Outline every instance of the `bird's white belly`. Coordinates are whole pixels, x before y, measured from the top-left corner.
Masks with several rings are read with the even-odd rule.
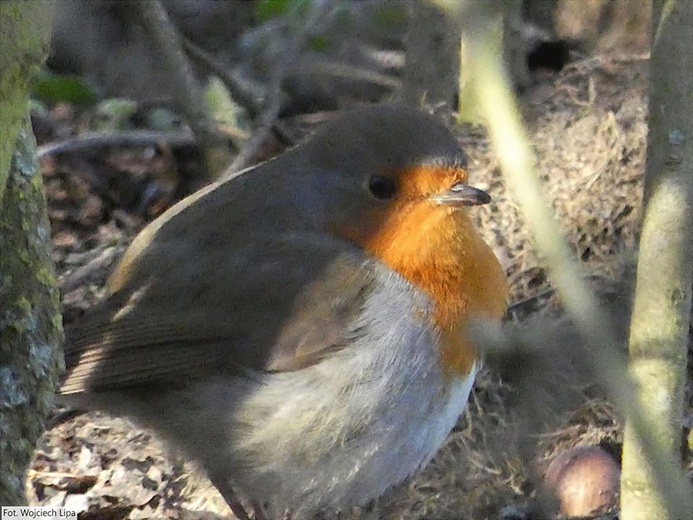
[[[404,479],[430,460],[444,442],[466,404],[476,371],[475,367],[465,379],[446,372],[441,363],[439,336],[430,325],[430,303],[398,276],[383,270],[388,282],[369,295],[360,317],[350,324],[348,346],[334,351],[312,366],[282,373],[253,373],[248,376],[220,377],[191,384],[179,395],[170,395],[167,402],[159,402],[157,412],[164,418],[172,407],[197,419],[182,431],[180,421],[169,424],[177,438],[186,437],[190,453],[199,458],[217,483],[229,484],[239,495],[273,506],[272,514],[281,515],[285,509],[291,510],[294,518],[303,518],[321,510],[333,510],[366,503]]]
[[[435,356],[430,359],[414,359],[419,363],[416,370],[403,370],[399,362],[387,363],[376,368],[363,366],[363,355],[357,360],[329,359],[342,369],[336,372],[324,362],[310,369],[292,373],[272,375],[272,383],[253,388],[228,422],[237,429],[219,436],[227,440],[227,457],[221,456],[219,450],[207,463],[213,466],[216,460],[226,468],[235,467],[241,471],[226,471],[232,483],[243,495],[291,510],[296,518],[325,509],[338,509],[362,504],[377,497],[427,463],[440,448],[465,406],[474,380],[475,370],[464,379],[444,375]],[[340,375],[327,379],[320,371]],[[248,425],[247,429],[238,430],[239,423]]]

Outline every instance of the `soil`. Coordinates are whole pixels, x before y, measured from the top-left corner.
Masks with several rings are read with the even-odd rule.
[[[434,519],[538,518],[538,485],[552,456],[572,446],[602,445],[618,458],[622,424],[597,386],[564,351],[574,345],[563,343],[554,347],[544,368],[531,367],[532,386],[527,384],[527,374],[506,362],[492,358],[482,372],[464,416],[432,464],[414,478],[367,508],[342,514],[342,518]],[[558,74],[546,74],[520,96],[524,115],[547,197],[575,253],[595,287],[616,314],[622,335],[627,325],[628,288],[638,234],[646,146],[647,58],[637,56],[602,56],[572,62]],[[45,156],[41,162],[49,204],[55,258],[63,297],[65,324],[74,323],[101,296],[107,276],[139,230],[184,194],[199,185],[199,159],[192,147],[157,144],[152,146],[107,148]],[[41,439],[26,487],[33,504],[77,506],[87,511],[79,518],[214,518],[231,514],[217,492],[196,469],[162,447],[154,435],[122,419],[94,413],[76,415],[58,409],[53,427]],[[559,334],[574,334],[562,315],[520,214],[509,195],[482,128],[464,128],[457,131],[469,157],[473,184],[489,191],[495,202],[475,212],[484,234],[505,267],[512,290],[510,320],[529,327],[535,319],[548,320]],[[33,120],[40,145],[83,133],[90,128],[93,113],[61,104]],[[315,117],[297,116],[283,122],[301,135],[330,113]],[[547,385],[531,392],[538,378]],[[691,406],[687,406],[687,424],[691,424]],[[693,469],[687,452],[689,475]]]

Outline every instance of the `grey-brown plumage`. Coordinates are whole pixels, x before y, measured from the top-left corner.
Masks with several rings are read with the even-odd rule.
[[[463,212],[466,205],[487,202],[487,195],[466,185],[465,157],[451,134],[432,117],[411,109],[390,105],[357,110],[327,127],[307,143],[230,180],[216,183],[177,204],[138,235],[110,280],[106,297],[83,323],[69,332],[66,353],[67,374],[61,392],[76,402],[130,415],[155,429],[202,464],[228,500],[237,493],[256,503],[266,503],[274,515],[289,509],[297,516],[364,503],[405,478],[434,455],[464,406],[476,371],[470,344],[461,337],[469,310],[499,320],[506,296],[502,270]]]

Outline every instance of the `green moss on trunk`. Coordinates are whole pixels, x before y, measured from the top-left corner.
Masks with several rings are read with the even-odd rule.
[[[23,121],[29,96],[31,82],[43,63],[50,42],[52,10],[55,4],[49,0],[1,0],[0,5],[0,189],[0,201],[2,201],[10,162],[14,150],[15,140]]]
[[[46,204],[41,176],[34,160],[35,144],[27,119],[17,140],[17,148],[12,161],[4,197],[0,212],[0,459],[4,462],[0,475],[0,504],[23,503],[23,478],[36,442],[44,428],[44,422],[53,404],[53,398],[58,375],[62,367],[62,357],[59,347],[62,340],[62,331],[58,293],[50,250],[50,231],[46,213]]]
[[[0,4],[0,461],[0,505],[19,505],[24,503],[24,477],[36,442],[44,429],[44,422],[52,406],[55,387],[62,362],[60,347],[62,332],[58,294],[50,251],[50,233],[42,181],[35,159],[35,145],[27,112],[30,84],[35,73],[42,64],[50,35],[50,21],[53,2],[42,0],[23,1],[3,0]]]

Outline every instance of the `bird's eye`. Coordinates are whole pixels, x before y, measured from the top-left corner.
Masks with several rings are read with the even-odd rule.
[[[377,175],[373,175],[369,180],[369,190],[376,199],[383,200],[387,200],[394,197],[396,190],[393,180],[389,178]]]

